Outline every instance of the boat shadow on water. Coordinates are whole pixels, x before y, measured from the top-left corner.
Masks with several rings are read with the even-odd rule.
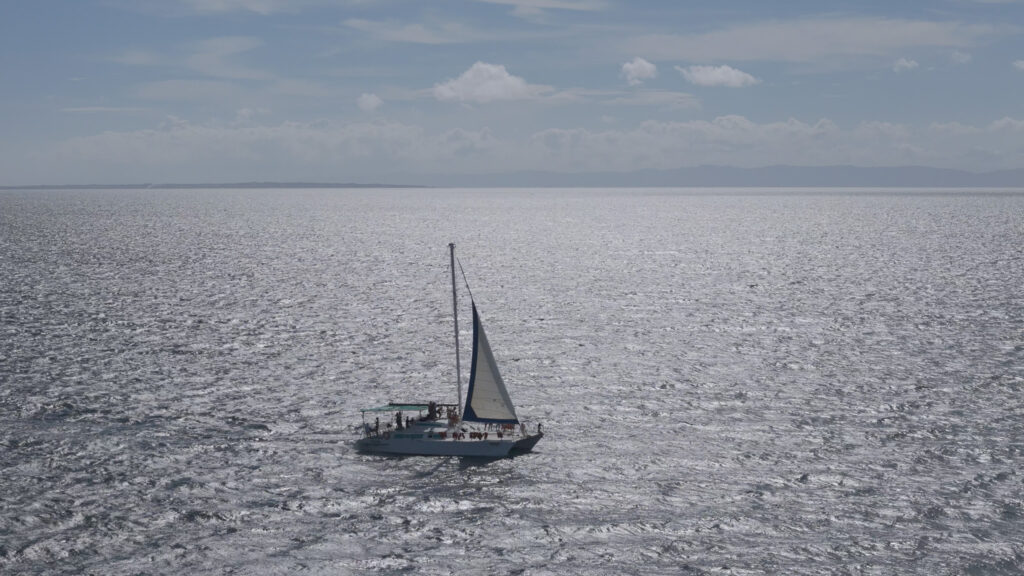
[[[449,456],[426,469],[412,473],[414,478],[429,478],[449,469],[453,461],[460,470],[483,468],[498,463],[530,456],[537,456],[538,452],[522,452],[499,457],[477,456]],[[374,456],[373,460],[396,462],[414,461],[418,459],[437,461],[438,457],[428,456],[385,454],[367,454]]]
[[[499,461],[506,461],[538,454],[534,452],[526,451],[524,452],[515,452],[503,457],[493,457],[467,456],[457,457],[458,461],[458,466],[460,470],[479,468],[485,467]]]

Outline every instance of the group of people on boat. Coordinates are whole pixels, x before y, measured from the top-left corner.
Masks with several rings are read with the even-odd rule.
[[[396,429],[401,430],[405,428],[411,428],[416,419],[412,417],[407,417],[403,418],[403,414],[402,411],[398,411],[395,416],[395,423]]]
[[[433,401],[426,405],[428,414],[417,417],[405,416],[401,410],[396,410],[393,423],[388,422],[384,431],[385,437],[390,436],[391,429],[398,430],[411,429],[417,421],[435,421],[444,418],[448,420],[449,430],[437,433],[438,437],[442,439],[451,438],[458,441],[467,437],[472,440],[487,440],[492,433],[499,439],[509,436],[514,436],[516,431],[516,424],[506,423],[486,423],[482,431],[477,430],[455,429],[461,423],[456,405],[441,405]],[[364,433],[368,436],[381,436],[381,424],[380,417],[376,417],[372,426],[366,423]],[[530,435],[524,423],[519,423],[519,434],[525,437]],[[537,433],[541,433],[541,427],[538,422]]]
[[[457,421],[459,416],[456,406],[452,405],[440,405],[437,403],[432,401],[428,403],[428,412],[425,419],[430,421],[437,420],[441,418],[445,418],[452,422],[453,420]]]
[[[416,422],[421,421],[435,421],[442,417],[447,418],[449,425],[453,426],[458,423],[459,419],[458,412],[454,405],[441,405],[432,401],[427,406],[427,414],[417,417],[409,416],[405,416],[401,410],[397,410],[394,415],[394,423],[389,422],[385,424],[385,433],[389,433],[393,429],[398,430],[411,429]],[[373,426],[365,425],[365,435],[381,435],[381,426],[380,417],[376,417]]]

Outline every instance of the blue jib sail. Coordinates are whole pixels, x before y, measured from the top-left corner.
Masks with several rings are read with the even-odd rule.
[[[465,409],[462,419],[466,421],[515,424],[519,422],[485,334],[474,302],[472,307],[473,315],[473,346],[471,370]]]

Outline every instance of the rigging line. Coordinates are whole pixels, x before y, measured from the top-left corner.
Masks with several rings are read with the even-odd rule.
[[[473,297],[472,292],[469,286],[464,270],[462,266],[461,261],[457,256],[456,261],[458,265],[464,281],[464,284],[472,302],[475,306],[475,300]]]

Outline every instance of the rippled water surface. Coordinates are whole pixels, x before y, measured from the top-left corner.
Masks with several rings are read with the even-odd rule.
[[[584,190],[346,190],[0,191],[0,573],[491,574],[1019,574],[1024,563],[1024,192],[930,194],[926,191]],[[360,408],[392,400],[454,400],[454,363],[446,244],[454,240],[520,417],[548,433],[532,455],[492,462],[362,456],[352,450]]]

